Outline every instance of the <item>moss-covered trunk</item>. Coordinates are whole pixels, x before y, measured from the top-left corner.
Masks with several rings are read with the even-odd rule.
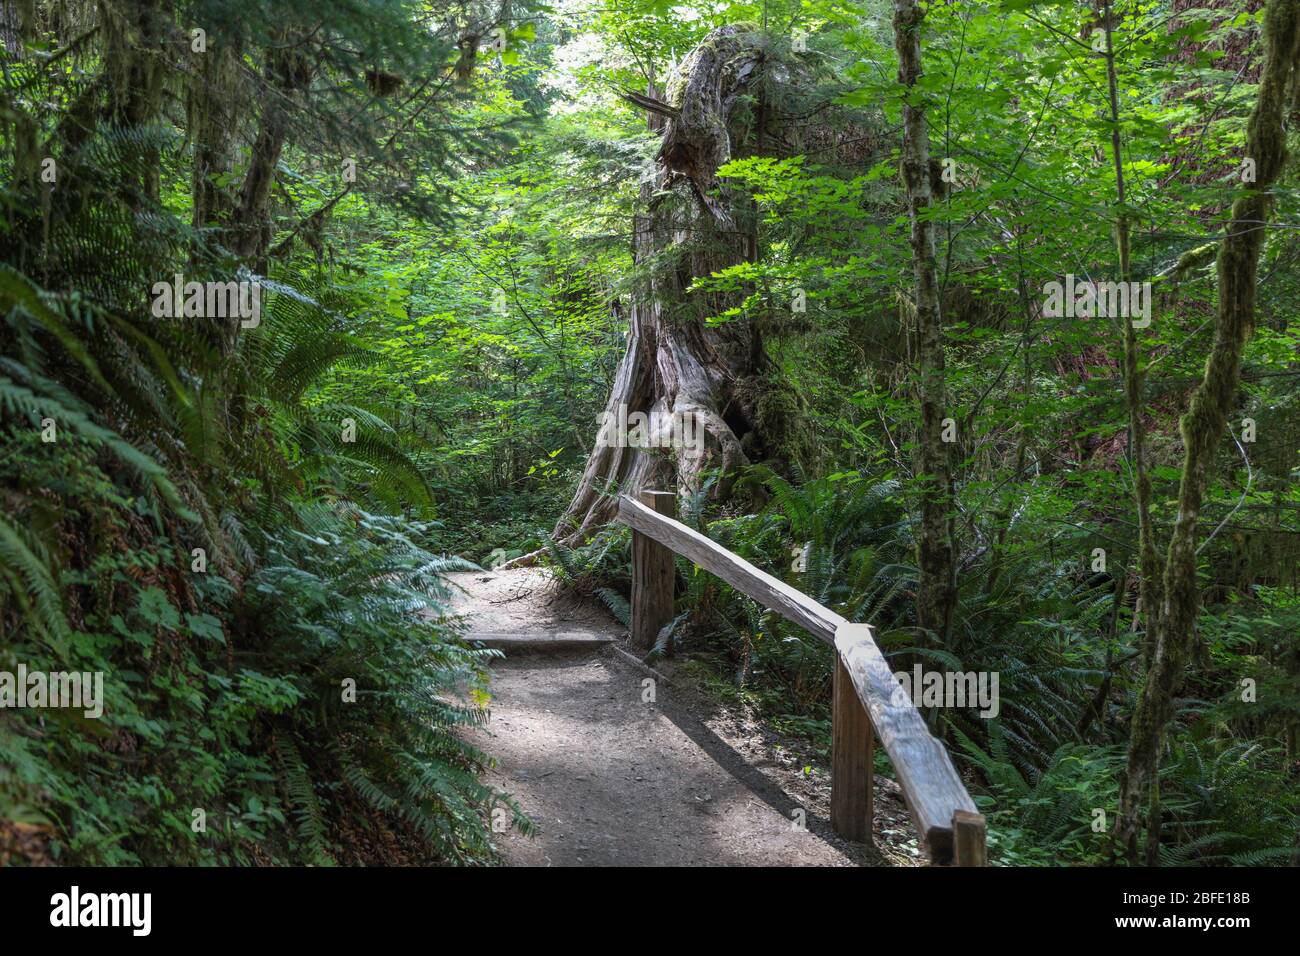
[[[951,627],[956,602],[952,480],[947,447],[943,437],[946,403],[945,363],[941,308],[936,266],[933,226],[927,215],[932,202],[928,130],[923,106],[914,101],[914,90],[923,72],[920,37],[923,13],[915,0],[895,0],[893,25],[899,61],[898,81],[908,90],[903,105],[902,175],[906,189],[915,290],[914,294],[921,415],[916,472],[920,490],[921,522],[918,543],[918,566],[920,574],[916,604],[917,625],[946,639]]]
[[[1134,497],[1138,523],[1139,594],[1143,628],[1143,661],[1149,661],[1152,655],[1161,599],[1160,592],[1161,570],[1151,512],[1152,487],[1149,473],[1145,424],[1143,419],[1145,372],[1140,357],[1134,317],[1124,316],[1123,367],[1126,412],[1128,420],[1128,457],[1134,480]],[[1111,126],[1111,152],[1116,184],[1116,209],[1115,235],[1121,282],[1127,283],[1132,280],[1131,244],[1131,224],[1126,204],[1126,184],[1122,151],[1117,69],[1114,45],[1114,13],[1108,1],[1102,7],[1109,114]]]
[[[719,166],[752,150],[758,136],[738,120],[744,101],[760,84],[766,56],[761,34],[739,23],[714,30],[684,60],[662,103],[639,95],[630,98],[666,117],[660,154],[642,182],[634,230],[634,254],[640,276],[631,303],[628,342],[604,411],[615,419],[642,412],[660,423],[642,447],[625,447],[622,435],[598,434],[574,498],[554,529],[557,540],[579,543],[611,519],[615,511],[614,489],[629,493],[652,486],[690,493],[699,489],[707,470],[720,468],[721,476],[712,493],[725,498],[736,470],[754,458],[785,458],[799,426],[801,402],[779,379],[755,329],[745,320],[712,326],[705,321],[739,304],[736,292],[688,291],[695,280],[739,263],[756,254],[749,230],[738,222],[749,210],[717,177]],[[674,420],[691,422],[701,438],[702,453],[673,445],[667,428]]]
[[[1218,299],[1214,341],[1201,381],[1180,424],[1184,453],[1177,514],[1165,561],[1162,595],[1152,656],[1133,719],[1125,775],[1121,789],[1117,837],[1131,860],[1137,857],[1142,802],[1155,783],[1163,732],[1172,715],[1174,693],[1191,646],[1199,599],[1196,576],[1198,519],[1214,454],[1223,439],[1228,414],[1237,400],[1242,352],[1253,328],[1257,263],[1274,200],[1269,190],[1282,170],[1286,157],[1284,121],[1300,59],[1300,0],[1271,0],[1265,15],[1265,58],[1257,101],[1248,124],[1246,154],[1256,162],[1256,179],[1236,201],[1217,259]],[[1152,834],[1148,862],[1152,862],[1158,834]]]

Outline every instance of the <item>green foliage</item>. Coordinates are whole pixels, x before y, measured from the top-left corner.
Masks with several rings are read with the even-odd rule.
[[[1108,863],[1131,693],[1127,663],[1136,657],[1131,634],[1118,633],[1113,582],[1088,573],[1084,561],[1053,558],[1053,552],[1088,555],[1090,541],[1075,530],[1054,528],[1037,546],[1001,556],[995,577],[992,554],[965,570],[960,591],[959,624],[949,642],[917,630],[909,597],[915,588],[911,534],[895,483],[875,483],[844,472],[795,485],[759,469],[771,499],[757,514],[724,514],[705,521],[698,502],[687,502],[686,519],[726,546],[850,619],[870,622],[896,673],[919,663],[929,671],[999,672],[1000,714],[990,721],[972,707],[923,709],[935,733],[947,740],[989,820],[992,859],[1006,866]],[[1230,692],[1212,708],[1188,700],[1162,778],[1162,861],[1171,865],[1285,863],[1299,814],[1287,748],[1260,735],[1287,731],[1299,710],[1293,664],[1294,598],[1269,590],[1250,601],[1254,613],[1214,611],[1205,620],[1216,669],[1197,680]],[[689,570],[679,606],[685,611],[672,625],[676,645],[704,664],[710,684],[723,674],[778,727],[807,736],[815,749],[828,754],[831,653],[821,644],[699,570]],[[1242,704],[1235,674],[1255,678],[1261,703]],[[1284,667],[1266,665],[1280,654]],[[1266,657],[1242,653],[1267,648]]]
[[[466,648],[448,622],[439,574],[471,564],[438,555],[428,437],[396,425],[398,392],[384,387],[391,359],[369,318],[374,301],[321,270],[322,259],[293,255],[298,240],[319,254],[323,214],[302,223],[298,203],[320,200],[319,146],[286,136],[266,166],[283,191],[264,208],[240,208],[235,184],[268,159],[266,138],[251,134],[243,168],[233,165],[239,124],[210,121],[209,110],[238,115],[240,101],[261,102],[255,121],[276,136],[276,106],[310,96],[327,147],[395,177],[407,164],[374,140],[404,132],[424,171],[413,189],[373,178],[365,202],[420,223],[447,222],[450,210],[435,176],[503,142],[500,123],[449,134],[443,110],[473,110],[459,85],[415,127],[360,82],[360,63],[417,87],[445,77],[456,28],[412,29],[428,5],[371,3],[321,17],[317,6],[292,4],[274,11],[216,1],[190,11],[213,45],[201,80],[171,69],[171,7],[125,1],[99,7],[96,28],[78,39],[43,4],[23,7],[19,55],[6,43],[3,150],[14,162],[0,193],[0,448],[0,668],[102,674],[103,717],[65,709],[0,711],[0,862],[169,863],[491,862],[490,812],[503,802],[525,833],[531,825],[517,807],[479,781],[488,760],[456,733],[485,719],[484,652]],[[262,293],[260,319],[239,329],[215,316],[165,318],[149,308],[154,283],[180,273],[189,281],[256,281]],[[247,241],[265,215],[284,228],[279,246]],[[224,50],[242,46],[247,74],[221,73]],[[58,183],[39,178],[40,155],[53,155]],[[14,857],[10,825],[35,829]],[[187,124],[183,136],[164,119],[164,103]]]
[[[971,708],[923,708],[988,815],[995,862],[1034,865],[1109,861],[1093,811],[1114,815],[1121,754],[1144,668],[1118,322],[1044,315],[1043,286],[1067,274],[1114,279],[1116,218],[1132,226],[1135,278],[1153,280],[1153,323],[1141,336],[1157,537],[1174,523],[1182,450],[1176,422],[1203,368],[1220,281],[1198,251],[1217,247],[1224,212],[1242,190],[1240,148],[1256,91],[1260,15],[1210,3],[1124,4],[1115,26],[1124,204],[1118,203],[1096,10],[1084,3],[926,4],[923,77],[912,102],[926,109],[941,184],[932,207],[942,292],[959,608],[950,634],[917,627],[916,333],[890,6],[880,0],[704,4],[643,0],[551,10],[365,0],[356,4],[112,1],[95,5],[11,4],[0,68],[0,666],[104,672],[105,718],[0,711],[0,863],[9,826],[38,833],[36,863],[490,862],[488,815],[504,805],[524,832],[529,821],[479,779],[488,762],[457,734],[485,717],[484,653],[466,648],[448,622],[439,574],[541,549],[554,576],[628,621],[629,532],[612,526],[576,548],[547,537],[579,477],[653,262],[633,263],[629,235],[658,136],[620,90],[671,98],[675,65],[717,25],[749,23],[767,63],[736,106],[746,136],[767,121],[757,149],[720,167],[750,249],[743,261],[689,283],[688,310],[709,333],[754,332],[769,361],[737,388],[753,420],[723,408],[751,457],[795,464],[710,478],[682,507],[684,521],[852,620],[870,622],[893,668],[999,673],[1001,713],[990,721]],[[1201,513],[1199,630],[1161,762],[1161,860],[1168,864],[1278,864],[1295,849],[1300,718],[1300,406],[1296,163],[1275,185],[1242,384]],[[822,644],[681,560],[678,611],[653,648],[824,752],[828,739],[831,654]],[[189,281],[257,280],[263,309],[256,328],[151,314],[149,289],[181,272]],[[175,42],[199,23],[210,45],[200,61]],[[506,48],[485,46],[499,24]]]
[[[438,575],[448,570],[472,568],[465,561],[437,557],[418,545],[429,529],[422,524],[356,510],[311,506],[300,510],[298,526],[269,537],[263,561],[245,583],[245,604],[237,609],[237,621],[257,622],[263,642],[257,657],[260,666],[274,673],[294,674],[295,705],[272,724],[281,787],[313,854],[326,855],[324,816],[315,791],[328,793],[340,778],[378,814],[391,814],[424,838],[441,859],[470,863],[490,858],[491,846],[485,820],[498,802],[505,802],[522,832],[531,832],[531,824],[514,803],[478,782],[487,758],[455,735],[456,728],[484,723],[487,697],[482,664],[496,652],[468,649],[443,624],[447,592]],[[462,696],[475,703],[465,706],[454,702]]]

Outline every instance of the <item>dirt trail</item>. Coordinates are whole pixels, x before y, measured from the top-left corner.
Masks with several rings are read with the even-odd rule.
[[[496,839],[503,858],[512,865],[882,865],[915,862],[904,811],[888,780],[877,793],[879,842],[890,859],[885,860],[875,848],[842,842],[830,832],[826,814],[830,788],[824,774],[804,774],[801,760],[779,747],[751,721],[739,719],[680,680],[658,680],[607,645],[564,653],[527,653],[513,650],[493,667],[491,717],[487,726],[467,733],[469,740],[499,761],[488,782],[515,797],[540,831],[530,839],[511,829]],[[471,634],[554,634],[573,632],[623,639],[625,631],[604,609],[578,599],[557,596],[544,570],[519,569],[451,576],[463,592],[453,604],[469,621]]]

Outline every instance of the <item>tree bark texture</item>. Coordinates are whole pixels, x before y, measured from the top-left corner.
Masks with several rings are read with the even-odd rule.
[[[895,0],[893,25],[899,61],[898,80],[906,89],[903,107],[902,177],[905,185],[913,260],[914,304],[921,418],[915,474],[920,487],[921,520],[917,545],[919,579],[916,601],[917,626],[945,640],[950,631],[956,602],[952,482],[947,446],[942,436],[946,405],[945,363],[940,295],[936,269],[934,231],[927,214],[933,202],[927,121],[915,87],[923,72],[920,35],[923,13],[915,0]]]
[[[728,161],[751,152],[758,137],[749,126],[747,102],[759,89],[766,60],[761,36],[748,25],[731,25],[714,30],[684,60],[661,101],[637,94],[628,97],[664,119],[661,150],[642,179],[634,232],[634,258],[638,276],[631,303],[627,343],[604,412],[653,414],[660,426],[637,448],[597,438],[572,501],[554,530],[557,541],[580,543],[612,519],[617,507],[613,493],[634,494],[647,487],[690,495],[701,489],[707,470],[718,469],[715,496],[728,496],[736,470],[753,459],[781,454],[781,437],[797,425],[801,403],[788,389],[782,389],[756,330],[744,320],[713,326],[704,321],[740,303],[736,292],[687,291],[695,280],[741,262],[754,253],[744,216],[750,214],[743,197],[719,181],[718,168]],[[703,437],[703,454],[670,445],[667,426],[674,416],[692,420]]]

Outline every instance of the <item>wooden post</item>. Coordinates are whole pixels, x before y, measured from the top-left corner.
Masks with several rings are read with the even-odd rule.
[[[634,531],[632,545],[631,631],[630,640],[633,648],[649,652],[662,628],[672,620],[674,612],[674,567],[673,552],[667,547],[639,532]],[[671,492],[643,491],[638,496],[640,502],[658,513],[671,518],[676,518],[676,498]]]
[[[833,682],[831,824],[836,834],[853,842],[870,843],[873,814],[872,780],[873,774],[874,736],[869,716],[858,695],[853,682],[840,654],[837,649]]]
[[[953,816],[953,865],[958,866],[976,867],[987,865],[986,846],[986,828],[985,819],[981,814],[963,810],[955,810]]]

